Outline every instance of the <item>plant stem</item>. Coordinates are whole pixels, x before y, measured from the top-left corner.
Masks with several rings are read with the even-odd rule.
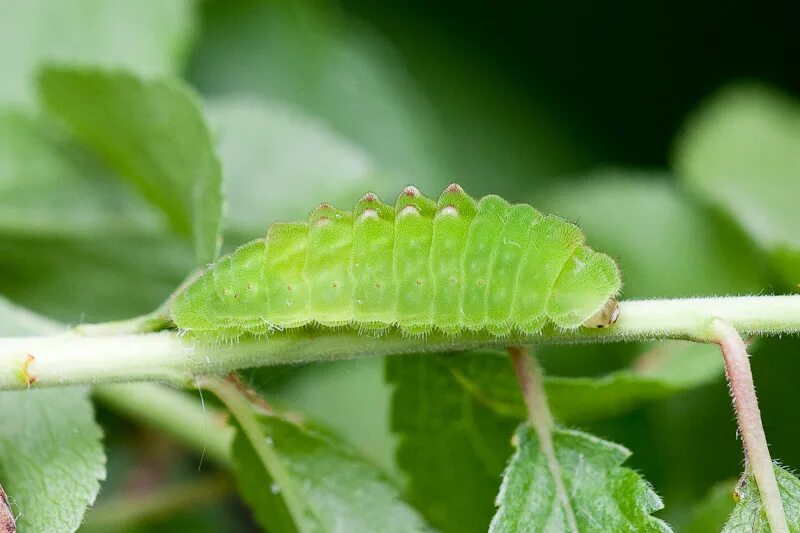
[[[0,390],[23,389],[36,386],[113,383],[136,381],[163,381],[190,388],[195,375],[223,375],[240,368],[407,353],[455,351],[491,347],[501,349],[508,345],[674,339],[716,342],[709,329],[712,319],[721,318],[746,335],[793,333],[800,332],[800,295],[630,301],[620,303],[620,318],[613,326],[603,329],[579,328],[568,332],[550,328],[534,335],[515,335],[503,338],[480,333],[465,333],[456,337],[434,332],[424,337],[409,336],[395,330],[379,335],[361,334],[357,331],[307,327],[255,339],[244,339],[228,342],[203,340],[167,331],[158,333],[86,336],[73,332],[41,337],[0,338]]]
[[[527,349],[520,347],[510,347],[506,349],[509,352],[528,412],[528,417],[538,437],[540,448],[545,458],[556,489],[556,493],[565,514],[567,524],[571,533],[578,533],[577,521],[564,482],[560,465],[557,459],[551,433],[553,422],[544,388],[541,368],[533,355],[529,354]]]
[[[712,323],[712,329],[721,348],[725,362],[726,372],[743,445],[747,468],[751,470],[758,486],[760,496],[772,533],[789,533],[789,530],[762,422],[745,343],[737,330],[725,321],[716,319]]]

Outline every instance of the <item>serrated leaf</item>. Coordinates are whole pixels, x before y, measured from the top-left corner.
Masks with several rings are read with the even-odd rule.
[[[482,402],[459,382],[448,363],[458,356],[441,356],[426,354],[386,358],[386,380],[394,386],[391,420],[392,429],[398,436],[397,463],[409,478],[408,494],[411,500],[425,515],[432,524],[446,532],[486,532],[493,513],[492,503],[503,468],[511,449],[509,437],[519,420],[499,415],[495,410]],[[506,369],[511,372],[510,363],[506,360]]]
[[[75,0],[68,2],[53,0],[28,0],[21,2],[0,2],[0,63],[3,67],[3,75],[0,81],[0,102],[31,105],[35,103],[34,79],[38,68],[46,62],[74,63],[126,69],[148,75],[178,74],[181,69],[194,33],[195,3],[188,0],[174,0],[167,2],[156,0],[143,0],[132,3],[125,0]]]
[[[623,447],[582,432],[554,427],[553,434],[554,448],[579,531],[587,533],[596,532],[666,532],[671,530],[667,524],[651,515],[663,507],[662,502],[649,485],[633,470],[620,466],[631,454]],[[553,480],[533,429],[526,423],[520,426],[515,435],[517,449],[507,467],[497,500],[498,510],[491,524],[490,531],[515,533],[521,531],[570,531],[564,510],[558,501]]]
[[[263,235],[269,224],[277,220],[289,220],[305,216],[313,202],[323,201],[348,207],[369,189],[375,172],[372,161],[364,151],[344,139],[325,125],[280,102],[251,97],[232,96],[212,98],[205,106],[225,174],[224,190],[229,209],[225,229],[233,229],[248,236]]]
[[[769,533],[770,529],[754,477],[749,473],[741,485],[737,488],[736,493],[738,500],[721,533]],[[785,469],[776,464],[774,467],[779,490],[783,503],[790,532],[795,533],[800,532],[800,479]]]
[[[110,166],[133,184],[152,202],[163,210],[175,230],[193,243],[198,265],[214,260],[218,250],[222,216],[221,170],[197,99],[189,89],[177,80],[163,80],[145,81],[123,72],[52,67],[44,70],[40,78],[41,95],[48,108],[65,120],[86,143],[104,156]]]
[[[20,531],[75,531],[81,524],[86,507],[94,502],[99,490],[99,481],[105,478],[105,457],[101,442],[102,433],[94,418],[93,408],[86,388],[71,387],[62,389],[47,389],[0,393],[0,481],[7,494]],[[55,327],[52,323],[25,310],[14,306],[0,299],[0,335],[23,335],[34,332],[48,331]]]
[[[787,273],[786,279],[794,288],[800,280],[800,234],[796,231],[800,223],[800,212],[797,208],[796,198],[800,197],[800,103],[769,87],[742,82],[722,90],[690,120],[676,147],[675,164],[685,183],[710,203],[719,207],[736,220],[761,245],[774,254],[779,254],[779,268]],[[788,268],[786,262],[790,257],[792,261]]]
[[[274,481],[272,473],[260,458],[249,439],[241,429],[237,433],[233,446],[234,464],[238,483],[243,496],[251,506],[260,524],[271,531],[330,532],[346,533],[360,531],[409,532],[429,530],[417,513],[400,499],[398,492],[384,475],[331,435],[274,415],[257,415],[264,443],[276,453],[287,476],[287,482],[280,485]],[[289,496],[302,507],[298,515],[291,516],[281,500]]]

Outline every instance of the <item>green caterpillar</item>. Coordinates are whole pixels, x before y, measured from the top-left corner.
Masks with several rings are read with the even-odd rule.
[[[365,329],[397,327],[409,334],[423,334],[435,329],[450,333],[484,330],[500,337],[516,331],[532,335],[549,323],[565,329],[609,326],[617,319],[616,297],[621,285],[619,270],[614,260],[585,246],[583,232],[575,225],[552,215],[544,216],[528,204],[511,205],[497,196],[486,196],[477,202],[454,183],[434,202],[409,186],[401,193],[394,207],[381,203],[376,195],[368,192],[349,213],[321,203],[304,222],[274,223],[264,238],[248,242],[213,265],[177,293],[171,304],[171,318],[180,330],[232,337],[298,328],[308,324]]]

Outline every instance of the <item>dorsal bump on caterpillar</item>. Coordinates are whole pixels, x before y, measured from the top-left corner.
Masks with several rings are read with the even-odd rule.
[[[619,270],[614,260],[585,246],[583,232],[575,225],[553,215],[544,215],[526,204],[510,204],[495,195],[475,201],[457,184],[449,185],[436,202],[422,195],[414,185],[404,188],[393,206],[382,203],[375,193],[366,193],[349,212],[320,203],[304,222],[281,222],[271,225],[265,237],[245,244],[215,263],[180,290],[170,302],[171,318],[182,333],[208,334],[223,338],[264,334],[312,325],[323,327],[348,327],[364,332],[396,327],[409,334],[425,334],[437,329],[454,335],[466,331],[483,331],[502,337],[514,332],[533,335],[549,324],[565,330],[581,327],[600,328],[612,326],[620,314],[616,299],[621,283]]]

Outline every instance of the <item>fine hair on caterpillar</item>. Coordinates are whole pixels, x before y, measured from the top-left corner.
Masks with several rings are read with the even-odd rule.
[[[549,324],[561,329],[611,326],[619,314],[615,300],[621,285],[619,269],[613,259],[586,246],[583,232],[574,224],[553,215],[544,215],[527,204],[511,204],[493,194],[476,201],[453,183],[435,201],[424,196],[412,185],[404,189],[393,206],[382,203],[375,193],[366,193],[349,212],[322,203],[310,213],[307,221],[274,223],[264,237],[247,243],[222,258],[179,290],[170,303],[171,318],[180,330],[224,338],[285,332],[308,325],[372,332],[395,328],[412,335],[424,335],[435,330],[455,335],[480,330],[502,338],[514,333],[535,334]]]

